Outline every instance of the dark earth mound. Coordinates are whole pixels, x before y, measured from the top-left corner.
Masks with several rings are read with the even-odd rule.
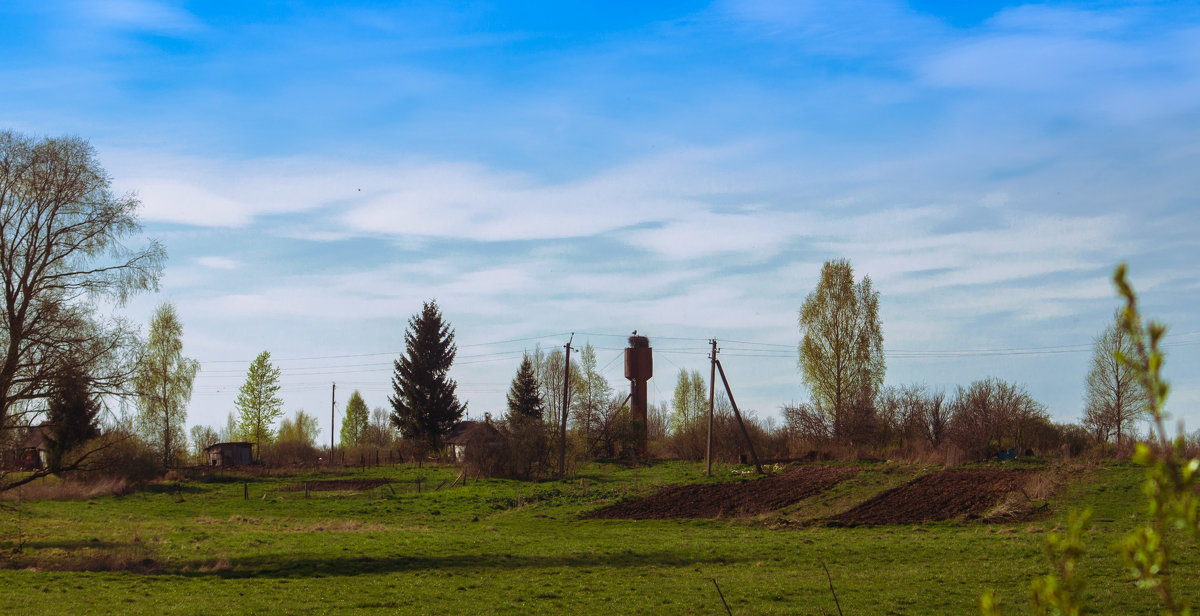
[[[382,478],[369,479],[327,480],[311,481],[282,488],[281,491],[291,492],[296,491],[304,491],[306,484],[309,491],[360,491],[371,490],[388,483],[392,483],[390,479]]]
[[[860,469],[850,466],[801,466],[779,475],[748,482],[712,484],[696,484],[673,486],[640,500],[622,503],[600,509],[584,516],[591,519],[643,519],[710,518],[758,514],[776,510],[824,490],[858,473]]]
[[[1022,489],[1037,472],[1021,470],[945,470],[920,477],[901,486],[888,490],[828,520],[835,525],[859,525],[909,524],[919,522],[978,518],[992,507],[1006,494]]]

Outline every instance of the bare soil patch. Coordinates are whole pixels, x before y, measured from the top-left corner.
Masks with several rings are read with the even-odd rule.
[[[1037,475],[1037,471],[1027,470],[945,470],[920,477],[906,484],[886,491],[828,520],[833,525],[870,525],[903,524],[960,519],[968,520],[980,518],[1010,493],[1019,492]]]
[[[309,491],[363,491],[372,490],[386,484],[391,483],[391,479],[381,478],[366,479],[322,480],[296,484],[280,489],[280,491],[291,492],[304,491],[306,484]]]
[[[696,484],[673,486],[640,500],[622,503],[603,508],[584,516],[591,519],[645,519],[712,518],[752,515],[774,511],[824,490],[858,473],[859,468],[851,466],[801,466],[779,475],[748,482],[713,484]]]

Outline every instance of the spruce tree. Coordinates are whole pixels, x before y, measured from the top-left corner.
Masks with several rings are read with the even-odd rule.
[[[90,392],[90,379],[82,368],[73,364],[68,364],[57,378],[54,392],[48,402],[47,422],[49,426],[49,432],[46,436],[47,454],[47,465],[50,472],[58,473],[70,465],[65,464],[67,453],[72,449],[86,442],[97,435],[97,420],[100,410],[99,402]]]
[[[405,438],[425,440],[434,450],[440,449],[443,437],[464,415],[467,406],[456,397],[456,382],[447,376],[456,354],[453,329],[444,321],[435,299],[425,303],[421,312],[410,318],[405,336],[406,350],[403,356],[394,362],[394,372],[392,382],[394,394],[388,398],[393,410],[391,418],[393,424]]]
[[[523,360],[507,394],[508,414],[510,420],[535,420],[540,422],[543,418],[543,401],[539,392],[539,386],[533,363],[530,357],[526,355]]]

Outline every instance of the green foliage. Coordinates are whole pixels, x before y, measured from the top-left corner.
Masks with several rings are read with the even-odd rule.
[[[886,368],[878,310],[879,294],[873,290],[870,277],[865,275],[856,285],[850,261],[841,259],[825,262],[817,288],[808,295],[799,312],[799,326],[804,336],[798,350],[803,381],[811,390],[815,406],[831,416],[834,438],[850,438],[855,428],[852,414],[857,409],[867,408],[882,384]]]
[[[274,435],[273,423],[283,414],[283,399],[279,396],[281,371],[270,363],[270,351],[262,351],[250,365],[246,380],[241,387],[235,403],[238,413],[238,430],[241,437],[255,443],[255,452],[260,459],[263,454],[262,447],[264,442],[270,443]]]
[[[594,454],[598,443],[601,439],[607,425],[612,404],[613,390],[605,377],[597,368],[597,360],[594,347],[587,343],[580,354],[579,377],[578,384],[572,387],[571,404],[576,430],[584,436],[585,448],[589,454]]]
[[[275,441],[269,452],[267,460],[272,465],[307,464],[315,464],[321,456],[315,446],[319,430],[317,417],[306,413],[302,410],[298,410],[292,418],[285,418],[280,422]]]
[[[1132,461],[1146,468],[1142,491],[1145,497],[1148,520],[1126,535],[1120,542],[1122,561],[1141,589],[1154,589],[1167,616],[1190,615],[1193,602],[1173,586],[1173,566],[1180,555],[1174,551],[1173,531],[1182,530],[1195,537],[1200,536],[1200,499],[1197,495],[1200,460],[1187,455],[1185,435],[1180,434],[1174,439],[1169,438],[1165,425],[1169,416],[1164,409],[1170,385],[1162,376],[1164,356],[1159,346],[1167,328],[1157,321],[1143,327],[1135,292],[1126,277],[1126,266],[1122,264],[1115,269],[1113,282],[1126,304],[1119,314],[1119,326],[1129,343],[1112,345],[1110,349],[1115,359],[1130,372],[1142,390],[1141,398],[1146,402],[1146,412],[1153,418],[1154,429],[1149,442],[1137,443]],[[1046,544],[1058,571],[1033,582],[1034,606],[1037,614],[1083,614],[1085,609],[1082,592],[1083,582],[1076,569],[1083,550],[1080,538],[1091,513],[1086,509],[1081,515],[1072,514],[1069,532],[1065,537],[1051,536]],[[994,598],[986,594],[980,600],[981,611],[989,616],[999,614]]]
[[[519,418],[541,422],[543,418],[543,401],[539,391],[539,387],[532,359],[528,355],[524,356],[507,395],[508,418]]]
[[[319,433],[318,419],[301,409],[296,412],[294,418],[284,418],[280,423],[276,438],[276,443],[300,443],[311,447],[316,445],[316,440]]]
[[[1063,536],[1052,532],[1046,539],[1047,558],[1056,568],[1056,572],[1034,580],[1031,585],[1033,612],[1039,616],[1081,616],[1087,612],[1084,606],[1084,580],[1077,569],[1084,554],[1083,535],[1090,523],[1091,515],[1090,509],[1080,513],[1072,511],[1069,517],[1067,533]]]
[[[389,398],[393,410],[391,420],[403,437],[422,440],[435,450],[440,448],[442,439],[452,426],[460,420],[466,411],[466,405],[457,398],[455,381],[448,376],[456,354],[453,329],[444,321],[436,302],[431,300],[423,305],[422,312],[410,318],[405,336],[406,348],[404,355],[394,362],[393,393]]]
[[[359,391],[355,390],[351,395],[347,403],[340,433],[341,447],[353,447],[363,443],[365,438],[368,425],[370,421],[370,414],[368,408]]]
[[[1153,321],[1143,327],[1137,304],[1137,296],[1126,278],[1126,267],[1122,263],[1114,273],[1114,281],[1126,304],[1120,315],[1120,324],[1130,339],[1130,349],[1117,351],[1117,358],[1129,367],[1145,392],[1148,413],[1152,416],[1154,428],[1150,442],[1138,444],[1132,459],[1147,469],[1143,491],[1147,499],[1147,510],[1150,520],[1125,537],[1121,551],[1126,566],[1133,572],[1140,587],[1156,590],[1167,615],[1190,615],[1193,602],[1172,585],[1172,530],[1183,530],[1195,537],[1200,535],[1200,500],[1196,492],[1200,460],[1187,455],[1185,435],[1180,434],[1173,440],[1168,436],[1165,423],[1169,416],[1164,408],[1170,386],[1162,375],[1164,356],[1159,346],[1167,326]]]
[[[688,372],[680,368],[672,399],[672,411],[670,417],[670,427],[672,431],[677,433],[693,426],[707,417],[708,403],[708,393],[703,376],[697,371]]]
[[[182,356],[182,325],[172,304],[163,302],[156,310],[150,326],[150,334],[134,378],[134,386],[138,396],[138,432],[153,447],[161,452],[161,462],[164,470],[186,450],[186,436],[184,430],[186,418],[186,404],[190,400],[194,378],[199,370],[199,362]]]

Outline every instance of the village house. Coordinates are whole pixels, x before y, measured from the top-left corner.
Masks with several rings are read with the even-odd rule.
[[[479,421],[461,421],[451,428],[444,441],[449,446],[452,459],[457,462],[463,462],[468,454],[472,455],[489,453],[499,449],[503,439],[498,430],[487,422]]]
[[[38,471],[46,468],[47,462],[47,442],[46,437],[49,433],[49,425],[43,424],[31,429],[15,449],[6,453],[6,466],[16,471]]]

